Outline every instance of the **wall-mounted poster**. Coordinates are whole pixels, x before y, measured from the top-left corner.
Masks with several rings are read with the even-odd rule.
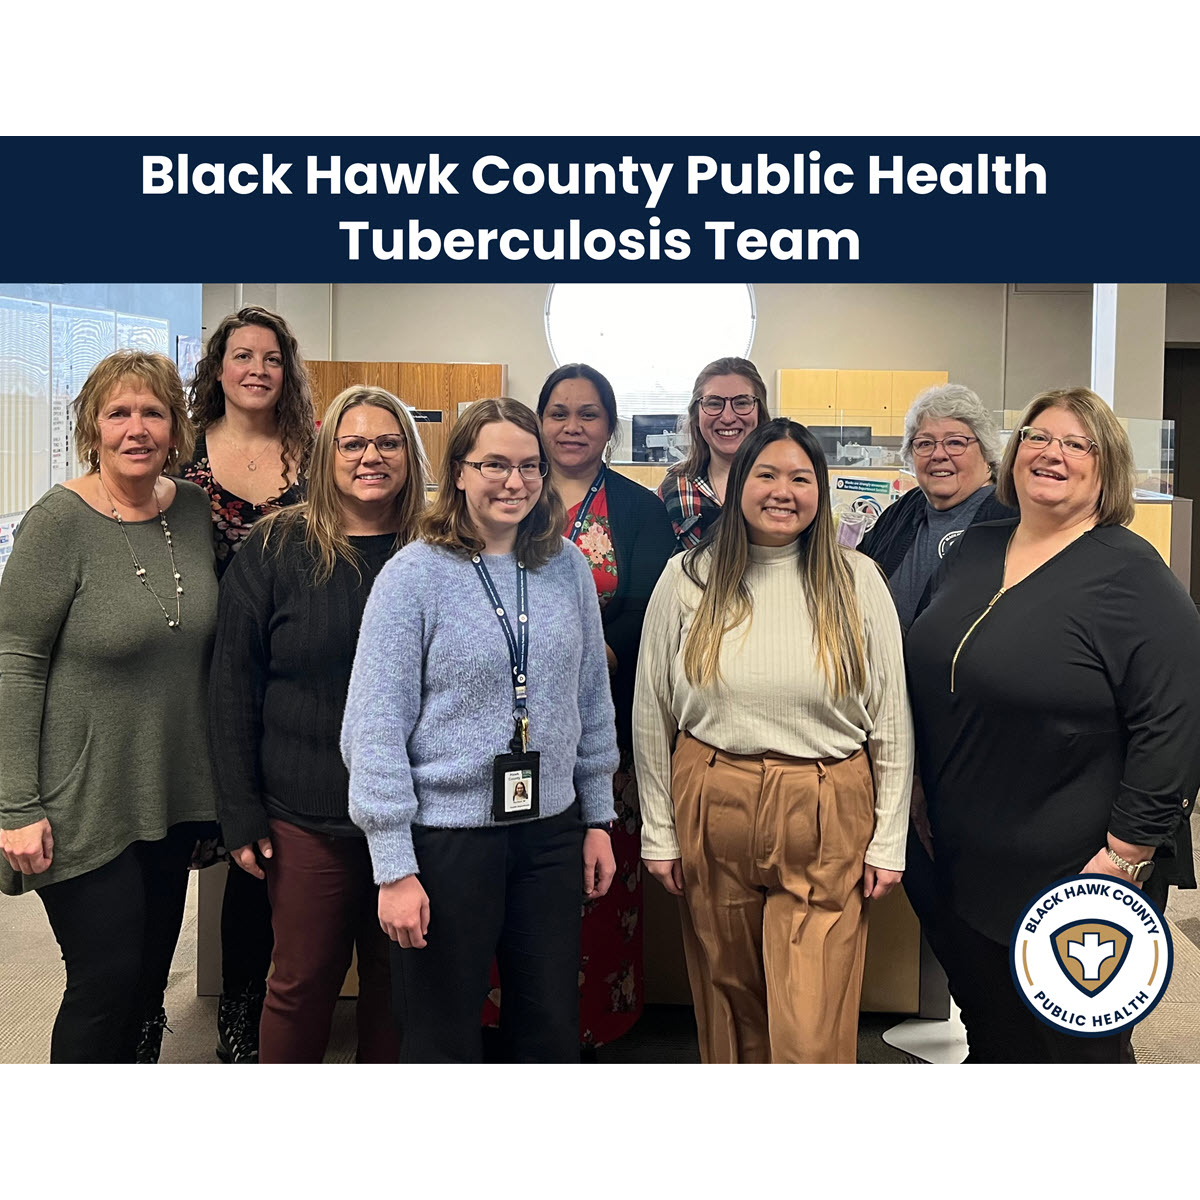
[[[176,362],[183,384],[187,385],[194,375],[202,354],[202,344],[200,338],[188,335],[177,335],[176,342]]]

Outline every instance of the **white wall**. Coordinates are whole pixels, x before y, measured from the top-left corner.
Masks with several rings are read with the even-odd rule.
[[[1006,337],[1005,310],[1006,285],[756,284],[758,323],[752,356],[772,391],[776,370],[787,367],[948,370],[951,379],[970,385],[993,407],[1020,408],[1038,389],[1088,382],[1090,357],[1090,294],[1009,294]],[[330,296],[332,291],[332,358],[344,360],[483,361],[507,364],[509,394],[532,404],[545,376],[554,366],[543,331],[547,284],[493,285],[447,284],[246,285],[242,301],[277,307],[294,327],[306,358],[330,358]],[[209,331],[234,304],[234,285],[205,285],[204,324]]]

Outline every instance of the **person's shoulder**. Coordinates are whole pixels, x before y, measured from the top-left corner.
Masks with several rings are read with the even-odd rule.
[[[1159,552],[1143,537],[1125,526],[1110,525],[1093,527],[1089,536],[1091,543],[1113,557],[1131,562],[1148,562],[1166,566]]]
[[[205,511],[206,516],[211,510],[211,499],[208,492],[201,486],[182,476],[171,476],[176,489],[176,496],[174,504],[181,504],[181,511],[193,512],[199,510]]]
[[[661,494],[629,478],[610,468],[606,477],[605,487],[609,497],[610,517],[614,511],[628,513],[631,517],[640,522],[659,514],[666,515],[666,507]]]
[[[979,524],[1001,520],[1016,520],[1019,516],[1018,511],[999,500],[993,487],[989,494],[985,497],[976,513],[972,524]]]
[[[860,550],[838,547],[851,568],[856,588],[859,592],[880,592],[890,597],[890,589],[883,571],[874,559]]]
[[[421,539],[415,539],[402,547],[389,558],[380,574],[402,575],[408,573],[433,569],[449,570],[454,562],[466,561],[465,556],[446,547],[433,545]]]
[[[52,518],[56,520],[65,520],[85,512],[90,506],[80,494],[60,484],[55,484],[32,504],[25,514],[22,524],[32,516],[36,518]]]
[[[1096,526],[1086,536],[1087,544],[1092,553],[1098,580],[1106,584],[1119,584],[1140,594],[1162,589],[1165,582],[1169,587],[1182,586],[1157,549],[1143,537],[1126,526]]]

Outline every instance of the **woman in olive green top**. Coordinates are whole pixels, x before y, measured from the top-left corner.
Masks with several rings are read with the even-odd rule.
[[[162,475],[189,454],[192,436],[179,374],[166,356],[121,350],[94,367],[76,402],[75,446],[91,468],[85,475],[53,488],[28,511],[18,531],[0,588],[0,892],[36,891],[45,907],[66,965],[67,984],[50,1045],[55,1062],[134,1062],[143,1022],[158,1013],[180,928],[196,822],[214,819],[214,795],[206,743],[206,692],[217,601],[208,495],[194,485]]]

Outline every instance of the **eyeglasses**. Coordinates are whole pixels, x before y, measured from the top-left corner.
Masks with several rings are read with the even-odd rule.
[[[490,460],[478,461],[462,460],[463,464],[477,469],[483,478],[495,482],[507,481],[513,471],[517,471],[524,481],[531,482],[546,475],[549,469],[548,463],[544,461],[523,463],[518,465],[513,465],[501,460]]]
[[[721,416],[728,404],[736,415],[747,415],[756,410],[758,402],[756,397],[744,394],[731,397],[723,397],[714,395],[701,397],[700,408],[706,414],[712,416]]]
[[[1088,456],[1099,444],[1093,440],[1082,436],[1074,435],[1063,438],[1054,437],[1038,427],[1026,426],[1019,430],[1020,439],[1035,450],[1042,451],[1050,447],[1053,442],[1058,442],[1062,449],[1064,456],[1079,458]]]
[[[965,453],[971,443],[979,441],[974,436],[952,435],[941,439],[936,439],[925,436],[914,439],[911,445],[912,452],[916,457],[923,458],[930,457],[938,445],[942,446],[946,454],[952,457],[958,457]]]
[[[347,459],[357,459],[364,455],[368,446],[373,445],[381,457],[386,458],[394,457],[405,449],[406,443],[402,435],[394,434],[368,438],[356,435],[351,435],[335,438],[335,444],[340,454]]]

